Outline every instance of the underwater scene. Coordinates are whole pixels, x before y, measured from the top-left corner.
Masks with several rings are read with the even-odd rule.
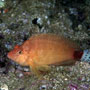
[[[0,90],[90,90],[90,0],[0,0]]]

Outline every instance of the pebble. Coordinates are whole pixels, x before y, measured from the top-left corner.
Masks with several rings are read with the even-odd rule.
[[[83,85],[79,85],[86,90],[89,88],[89,84],[85,84]]]
[[[38,18],[37,21],[38,24],[42,25],[42,23],[43,23],[41,18]]]
[[[48,19],[47,24],[50,25],[50,21]]]
[[[5,44],[5,46],[7,49],[11,49],[13,47],[11,45],[7,44]]]
[[[48,19],[48,16],[45,16],[45,19]]]
[[[15,68],[11,67],[13,68],[10,68],[9,72],[15,73],[13,72],[15,72]]]
[[[47,86],[46,85],[42,85],[40,88],[40,90],[46,90]]]
[[[7,29],[3,32],[9,34],[10,34],[11,30],[9,29]]]
[[[6,84],[2,84],[0,88],[0,90],[9,90],[7,85]]]
[[[85,81],[87,79],[83,76],[81,79],[81,81]]]
[[[23,71],[23,68],[19,65],[17,65],[16,68],[21,71]]]
[[[90,82],[90,78],[88,76],[87,78],[87,82]]]
[[[78,26],[79,31],[80,30],[82,30],[82,25],[80,23]]]
[[[18,71],[16,71],[16,76],[20,78],[22,78],[24,76],[22,72]]]
[[[27,71],[28,73],[29,69],[28,67],[24,67],[23,69],[26,73]]]
[[[28,19],[24,19],[23,22],[23,24],[27,24],[28,23]]]
[[[0,66],[0,73],[6,72],[5,71],[6,69],[5,68],[1,68]]]
[[[69,79],[66,78],[63,80],[67,81]]]
[[[0,28],[4,28],[6,26],[5,23],[1,23],[0,26]]]
[[[70,90],[77,90],[78,86],[75,84],[70,84],[69,86]]]
[[[5,1],[4,0],[0,0],[0,8],[3,8],[5,5]]]
[[[23,75],[22,73],[18,73],[20,74],[18,75],[20,78],[24,76]]]

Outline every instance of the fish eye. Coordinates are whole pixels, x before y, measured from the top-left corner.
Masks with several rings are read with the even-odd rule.
[[[21,51],[17,52],[20,54],[23,52]]]

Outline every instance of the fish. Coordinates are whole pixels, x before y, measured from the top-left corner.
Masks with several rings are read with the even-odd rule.
[[[57,65],[60,66],[68,66],[75,65],[76,61],[81,61],[78,59],[81,59],[83,55],[83,51],[81,50],[79,45],[77,45],[77,43],[71,40],[60,35],[52,34],[39,34],[31,36],[28,40],[24,41],[24,43],[20,45],[16,45],[13,50],[12,49],[9,53],[8,51],[7,57],[10,59],[23,66],[29,66],[33,73],[37,76],[41,76],[42,74],[42,72],[46,72],[50,71],[50,69],[52,65],[57,66]]]

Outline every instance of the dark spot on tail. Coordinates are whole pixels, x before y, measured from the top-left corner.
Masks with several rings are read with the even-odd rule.
[[[75,61],[76,60],[80,60],[83,54],[83,51],[75,51],[73,56],[74,56]]]

